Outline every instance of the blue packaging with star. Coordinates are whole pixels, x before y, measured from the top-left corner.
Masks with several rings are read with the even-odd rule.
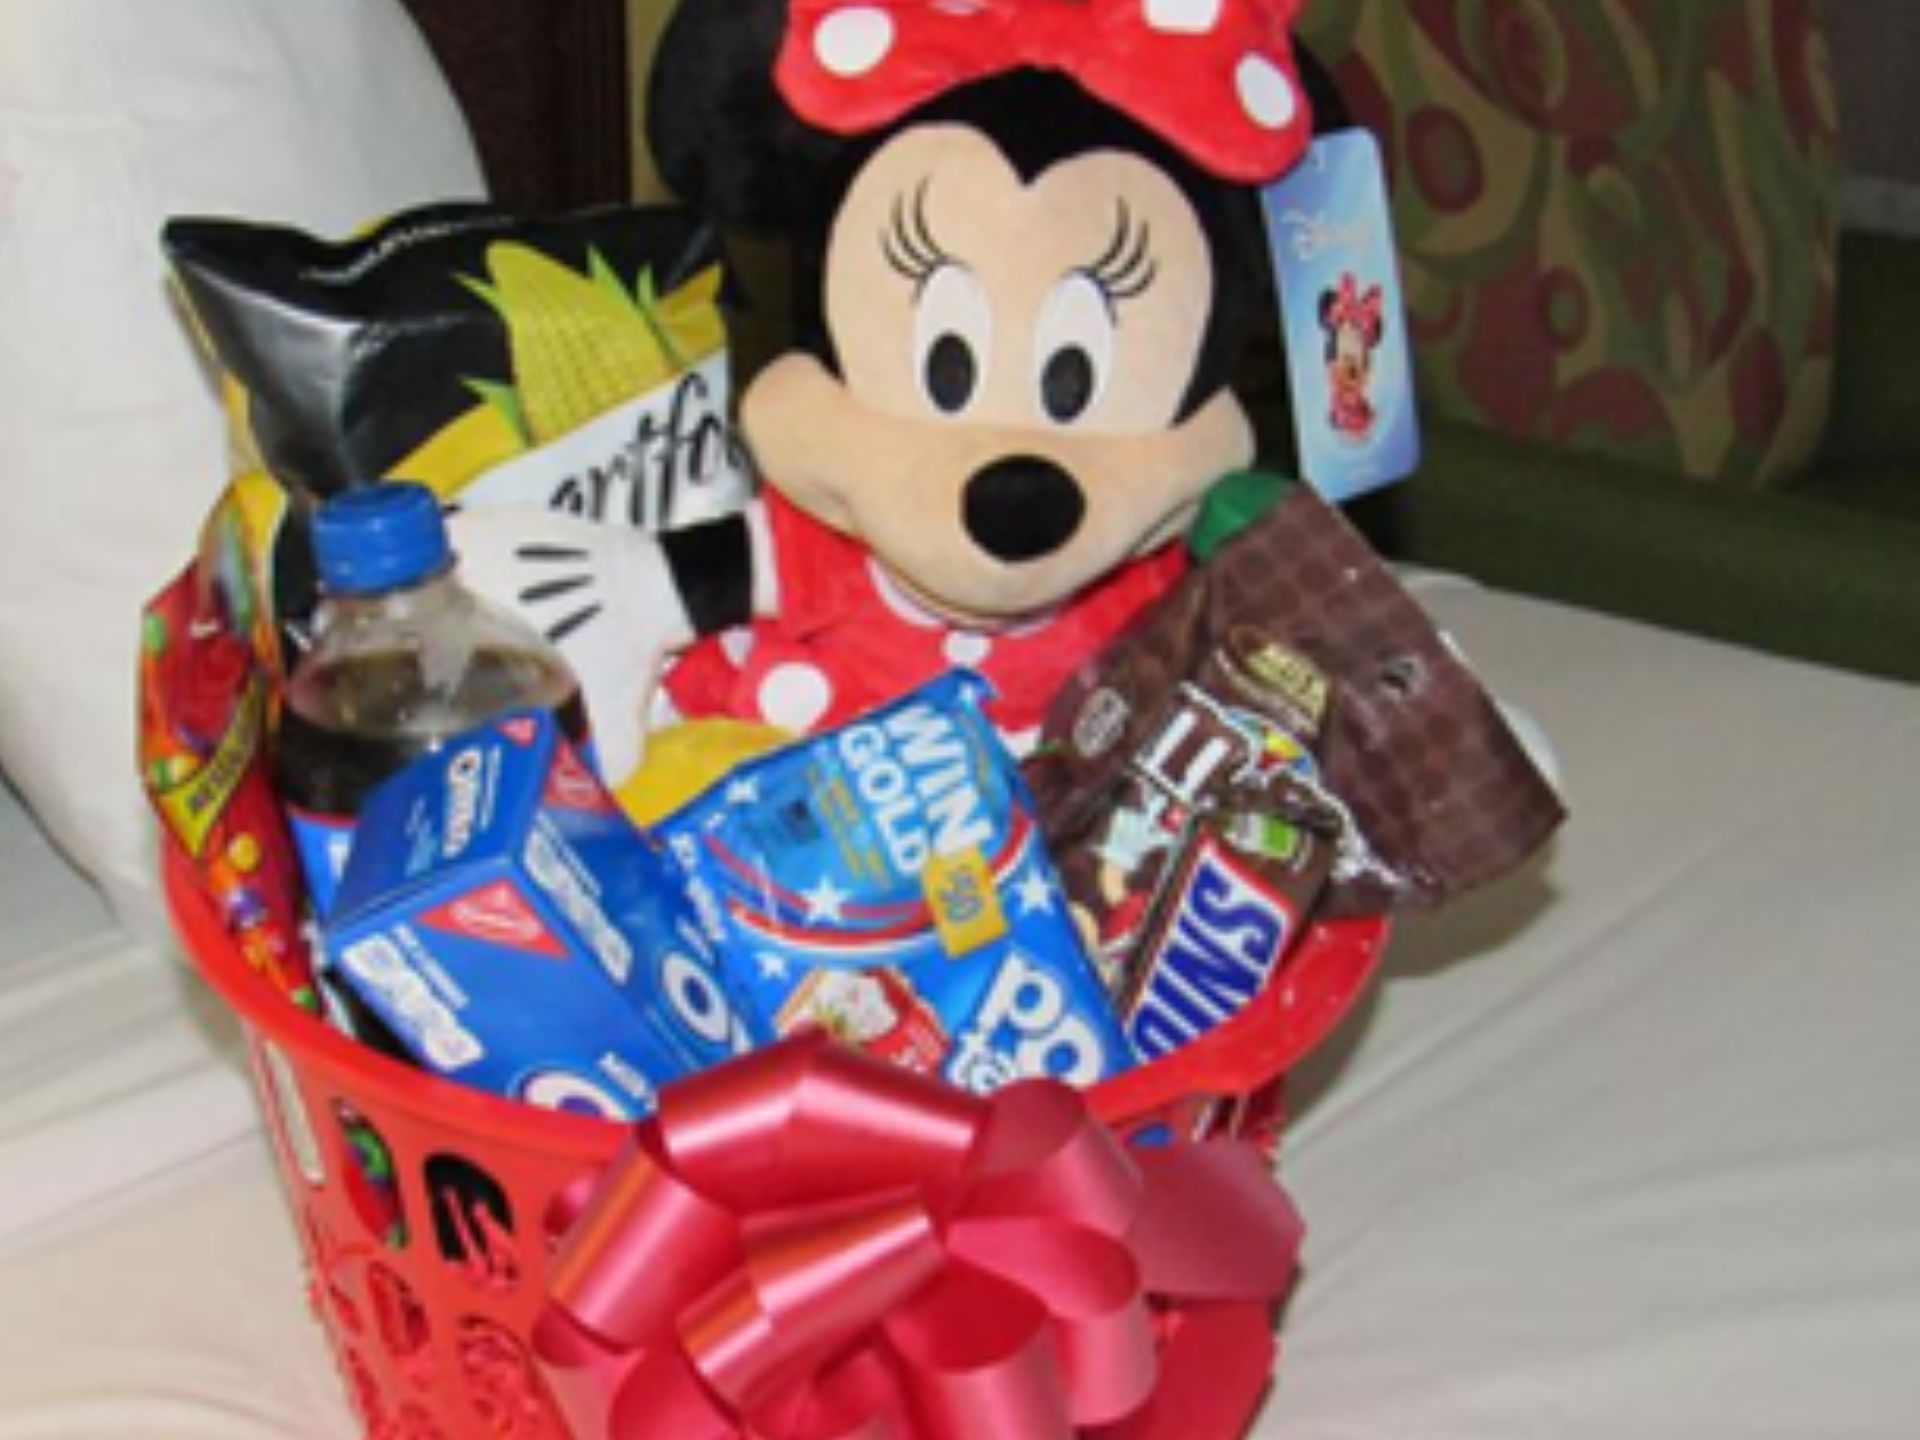
[[[651,1110],[657,1086],[751,1048],[752,1040],[726,990],[720,968],[663,855],[626,819],[546,711],[510,713],[413,762],[369,795],[323,941],[330,977],[353,992],[425,1068],[488,1090],[544,1106],[632,1119]]]
[[[979,1093],[1033,1075],[1089,1086],[1129,1066],[1133,1054],[1079,940],[1017,766],[980,708],[988,685],[970,672],[953,672],[833,730],[747,764],[658,827],[756,1034],[784,1035],[815,1024],[871,1053]]]

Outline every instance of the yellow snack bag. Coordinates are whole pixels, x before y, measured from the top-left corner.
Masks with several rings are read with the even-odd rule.
[[[750,722],[721,718],[684,722],[662,728],[649,736],[644,760],[616,790],[616,797],[627,814],[641,825],[650,827],[719,781],[743,761],[774,751],[794,738],[781,730]]]

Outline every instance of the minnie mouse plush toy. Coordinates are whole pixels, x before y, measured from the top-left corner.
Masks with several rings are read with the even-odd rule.
[[[546,619],[582,674],[607,770],[618,779],[638,752],[647,702],[666,658],[665,689],[680,715],[746,717],[799,733],[833,723],[957,663],[980,669],[995,685],[994,719],[1016,744],[1032,733],[1062,679],[1181,574],[1184,537],[1209,489],[1253,460],[1253,428],[1227,381],[1248,329],[1270,303],[1257,187],[1296,164],[1314,129],[1290,34],[1298,0],[682,0],[661,43],[651,91],[650,137],[661,172],[683,200],[724,223],[788,235],[798,256],[796,341],[745,389],[741,424],[766,488],[736,519],[657,537],[548,518],[461,517],[459,539],[474,581]]]

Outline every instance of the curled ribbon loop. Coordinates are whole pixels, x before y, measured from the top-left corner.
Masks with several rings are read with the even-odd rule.
[[[1138,121],[1215,174],[1242,183],[1262,184],[1291,168],[1311,139],[1312,120],[1290,39],[1300,0],[790,0],[788,26],[775,73],[781,92],[796,113],[814,125],[839,133],[860,133],[887,125],[918,105],[960,85],[1024,67],[1065,72],[1096,97]]]
[[[672,1088],[589,1194],[559,1207],[548,1304],[533,1333],[540,1362],[578,1440],[957,1440],[991,1434],[1064,1440],[1120,1425],[1128,1435],[1174,1434],[1153,1424],[1164,1382],[1194,1368],[1180,1353],[1188,1307],[1208,1318],[1190,1336],[1211,1346],[1208,1374],[1237,1373],[1249,1412],[1271,1362],[1270,1305],[1291,1281],[1300,1222],[1252,1147],[1221,1141],[1131,1152],[1089,1114],[1077,1093],[1051,1082],[1025,1082],[980,1100],[810,1036],[760,1052]],[[1234,1334],[1238,1366],[1221,1366],[1218,1335]],[[1247,1323],[1223,1332],[1219,1316],[1239,1310]]]

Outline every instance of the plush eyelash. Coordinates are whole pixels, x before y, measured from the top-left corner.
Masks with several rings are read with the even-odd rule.
[[[1153,254],[1150,229],[1144,221],[1138,221],[1123,201],[1119,206],[1113,238],[1102,255],[1084,268],[1083,272],[1104,292],[1110,302],[1134,298],[1150,287],[1157,277],[1158,264]]]
[[[918,286],[924,285],[936,270],[952,262],[952,258],[931,235],[926,212],[927,183],[923,181],[914,191],[910,203],[905,195],[896,197],[887,234],[884,239],[885,256],[891,268]]]

